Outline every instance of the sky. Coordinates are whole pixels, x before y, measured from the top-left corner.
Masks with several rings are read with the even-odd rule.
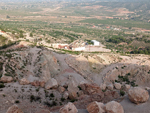
[[[49,1],[85,1],[83,2],[88,1],[103,1],[116,2],[114,1],[121,2],[135,2],[139,1],[137,2],[142,1],[142,2],[145,1],[149,1],[150,3],[150,0],[0,0],[2,2],[36,2]]]

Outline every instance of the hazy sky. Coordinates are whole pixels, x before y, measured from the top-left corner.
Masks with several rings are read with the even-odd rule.
[[[150,0],[0,0],[2,2],[35,2],[48,1],[85,1],[83,2],[90,1],[107,1],[114,2],[115,1],[120,2],[124,1],[122,2],[137,2],[141,1],[141,2],[145,1],[149,1],[150,3]]]

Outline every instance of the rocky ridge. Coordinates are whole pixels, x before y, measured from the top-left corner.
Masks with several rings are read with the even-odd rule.
[[[127,103],[133,103],[137,104],[146,103],[146,106],[149,100],[149,96],[148,92],[144,89],[145,87],[149,90],[148,86],[149,84],[149,73],[150,75],[149,60],[146,56],[136,56],[133,58],[116,55],[112,54],[88,55],[82,54],[78,56],[72,55],[60,54],[43,47],[27,47],[22,45],[17,47],[17,51],[16,49],[2,52],[0,56],[1,69],[0,90],[0,100],[3,105],[4,106],[0,106],[0,111],[5,113],[10,106],[16,104],[20,107],[14,109],[20,109],[24,112],[30,112],[35,113],[41,111],[46,113],[50,112],[54,113],[59,111],[63,113],[77,112],[81,113],[82,109],[88,109],[82,112],[96,113],[96,111],[106,112],[111,113],[122,113],[128,110],[124,104],[126,98],[131,101]],[[118,110],[113,108],[113,106],[118,108]],[[131,65],[127,62],[132,61]],[[145,59],[148,62],[144,62]],[[145,94],[144,98],[142,94]],[[141,64],[141,59],[143,59]],[[140,86],[143,88],[138,88]]]

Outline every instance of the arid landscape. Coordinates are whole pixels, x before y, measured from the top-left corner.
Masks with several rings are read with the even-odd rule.
[[[17,1],[19,0],[1,0],[0,3],[0,104],[0,113],[150,113],[150,100],[149,96],[150,94],[150,16],[149,1],[147,0],[142,1],[128,0],[98,0],[92,1],[88,0],[76,1],[38,0],[37,1],[25,0]]]
[[[43,47],[36,47],[30,46],[25,42],[21,42],[17,45],[14,45],[1,53],[1,75],[2,73],[1,82],[1,104],[0,110],[2,113],[6,112],[8,108],[14,104],[17,104],[21,110],[25,113],[35,113],[43,109],[46,109],[52,112],[58,112],[61,107],[71,101],[81,113],[87,113],[86,109],[87,105],[95,101],[106,103],[114,100],[118,102],[123,106],[125,113],[143,112],[141,107],[145,107],[145,112],[148,112],[149,100],[144,104],[139,104],[137,105],[131,102],[128,98],[128,90],[133,87],[141,87],[145,89],[149,90],[150,68],[150,62],[149,55],[128,55],[124,56],[119,54],[107,53],[100,53],[96,54],[92,53],[81,53],[80,55],[62,54],[51,49]],[[129,111],[129,109],[132,105],[132,107]],[[119,113],[118,111],[113,113]]]

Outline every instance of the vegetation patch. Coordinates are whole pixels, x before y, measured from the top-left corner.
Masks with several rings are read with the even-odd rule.
[[[6,86],[2,83],[0,83],[0,88],[4,88]]]
[[[124,76],[120,76],[119,74],[118,78],[119,79],[114,81],[119,83],[126,82],[124,83],[129,84],[133,87],[139,86],[134,83],[137,81],[134,80],[130,81],[129,79],[130,73],[129,73]]]

